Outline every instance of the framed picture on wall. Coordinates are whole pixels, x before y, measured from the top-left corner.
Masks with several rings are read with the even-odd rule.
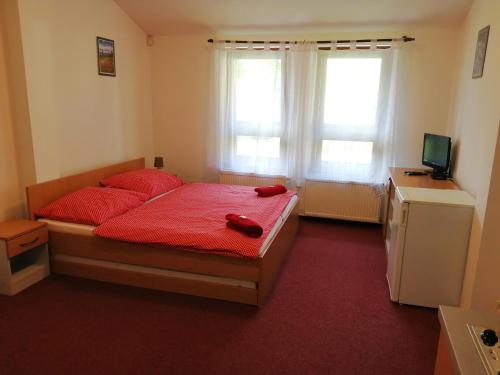
[[[478,36],[476,47],[475,57],[474,61],[472,78],[478,78],[482,77],[484,68],[487,47],[489,35],[490,26],[488,25],[479,31]]]
[[[98,74],[106,76],[116,76],[115,55],[115,49],[113,40],[100,37],[96,37],[97,49]]]

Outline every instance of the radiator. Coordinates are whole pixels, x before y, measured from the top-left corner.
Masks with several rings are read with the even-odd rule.
[[[369,185],[345,183],[306,181],[303,193],[304,215],[309,216],[314,216],[346,220],[381,223],[382,194]]]
[[[229,172],[219,172],[219,183],[223,184],[236,185],[257,186],[261,186],[279,184],[285,185],[287,180],[285,176],[269,176],[253,174],[249,174]]]

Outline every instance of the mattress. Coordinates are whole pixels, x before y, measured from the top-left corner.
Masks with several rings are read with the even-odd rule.
[[[71,223],[41,218],[40,217],[39,221],[47,223],[49,231],[60,233],[75,234],[85,236],[95,236],[93,232],[96,227],[89,225]],[[259,251],[259,255],[265,253],[273,240],[294,208],[297,201],[297,196],[293,196],[285,208],[279,216],[261,246]],[[163,195],[161,195],[152,199],[144,204],[146,204],[155,201]]]

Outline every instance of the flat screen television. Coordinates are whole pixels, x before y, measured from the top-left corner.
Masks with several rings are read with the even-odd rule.
[[[425,133],[424,136],[422,158],[422,164],[433,168],[431,176],[436,179],[444,179],[448,178],[449,174],[450,163],[451,141],[450,137],[440,135]]]

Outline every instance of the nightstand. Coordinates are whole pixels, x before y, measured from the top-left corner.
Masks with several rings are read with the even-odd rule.
[[[14,220],[0,223],[0,294],[3,294],[12,296],[46,277],[50,274],[47,241],[48,243],[48,231],[45,223],[29,220]]]

